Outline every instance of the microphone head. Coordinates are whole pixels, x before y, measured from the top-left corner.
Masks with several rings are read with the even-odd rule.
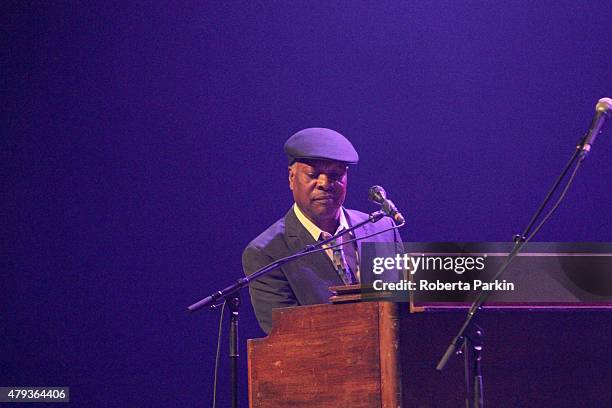
[[[386,198],[386,193],[383,187],[376,185],[375,185],[369,188],[369,190],[368,199],[373,202],[380,204],[384,203],[383,202]]]
[[[596,105],[596,112],[604,113],[605,114],[609,114],[612,110],[612,99],[607,97],[605,97],[600,99]]]

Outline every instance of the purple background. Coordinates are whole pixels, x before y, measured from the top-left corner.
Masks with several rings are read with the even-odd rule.
[[[187,314],[184,307],[241,276],[241,251],[252,238],[285,213],[292,203],[282,146],[287,137],[301,128],[325,125],[350,137],[361,156],[361,163],[350,170],[347,206],[367,211],[374,208],[366,200],[368,186],[381,183],[409,221],[402,234],[407,241],[505,241],[522,229],[590,123],[597,99],[612,95],[612,3],[606,0],[587,3],[571,1],[457,2],[188,2],[96,3],[3,1],[2,105],[3,229],[0,311],[0,385],[71,386],[73,406],[97,407],[154,406],[210,406],[218,313]],[[560,210],[538,237],[543,241],[612,241],[612,124],[608,124]],[[241,339],[261,336],[246,295],[241,322]],[[224,350],[219,390],[222,408],[226,406],[228,372]],[[242,341],[242,388],[246,395],[246,354]]]

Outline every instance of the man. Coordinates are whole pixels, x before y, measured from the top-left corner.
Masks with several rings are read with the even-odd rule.
[[[293,194],[295,203],[285,216],[272,225],[249,244],[243,253],[243,268],[247,275],[276,260],[295,253],[305,247],[367,219],[367,214],[342,207],[347,192],[348,165],[357,164],[359,157],[352,144],[338,132],[324,128],[309,128],[298,132],[288,139],[284,147],[289,160],[289,187]],[[361,242],[342,245],[342,251],[331,250],[311,254],[289,263],[252,282],[250,286],[251,300],[261,328],[268,334],[272,325],[272,308],[328,303],[331,295],[328,287],[359,282],[359,262]],[[370,223],[354,231],[354,236],[358,238],[392,227],[392,221],[387,217],[374,224]],[[369,242],[395,242],[400,248],[402,240],[394,229],[368,239]],[[351,238],[347,234],[342,239],[347,240]]]

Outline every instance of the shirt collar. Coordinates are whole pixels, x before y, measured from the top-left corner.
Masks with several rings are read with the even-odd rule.
[[[296,216],[302,225],[311,235],[315,241],[319,240],[322,230],[306,217],[296,204],[294,204],[293,209]],[[340,215],[340,219],[339,226],[334,235],[338,233],[341,230],[348,229],[349,227],[344,208],[341,207]]]

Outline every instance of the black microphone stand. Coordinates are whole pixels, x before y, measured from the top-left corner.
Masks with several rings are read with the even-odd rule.
[[[294,254],[275,261],[261,268],[248,276],[240,278],[232,284],[216,292],[189,306],[188,311],[194,312],[208,306],[210,310],[218,308],[216,302],[222,299],[226,302],[230,309],[231,315],[230,325],[229,346],[229,355],[231,363],[231,392],[232,408],[238,408],[238,358],[239,354],[238,350],[238,322],[240,302],[239,291],[250,284],[250,282],[288,263],[305,256],[328,249],[323,246],[338,238],[359,228],[368,223],[374,223],[383,218],[386,214],[382,211],[371,213],[367,219],[325,240],[307,246]],[[384,232],[384,230],[372,235]]]
[[[481,365],[483,345],[484,332],[477,324],[473,323],[466,334],[462,351],[464,355],[464,363],[466,394],[466,408],[483,406],[483,392],[482,369]]]
[[[240,292],[234,292],[226,297],[225,301],[228,305],[231,313],[230,320],[229,345],[229,354],[231,365],[230,372],[231,370],[231,394],[232,408],[238,408],[238,363],[239,351],[238,328],[238,322],[240,303]]]
[[[482,290],[471,306],[464,322],[459,331],[436,366],[436,370],[442,371],[453,354],[459,354],[463,348],[465,355],[466,387],[467,391],[466,400],[466,408],[484,408],[483,387],[481,368],[483,344],[483,330],[474,323],[478,312],[491,294],[491,290]],[[500,268],[489,282],[498,280],[526,243],[532,239],[557,208],[571,184],[580,165],[589,151],[582,151],[587,135],[577,145],[573,154],[547,194],[522,234],[514,236],[515,245]],[[572,166],[578,160],[571,176],[556,204],[532,233],[530,231]],[[474,372],[473,379],[469,374],[470,370]],[[472,379],[472,386],[468,383]]]

